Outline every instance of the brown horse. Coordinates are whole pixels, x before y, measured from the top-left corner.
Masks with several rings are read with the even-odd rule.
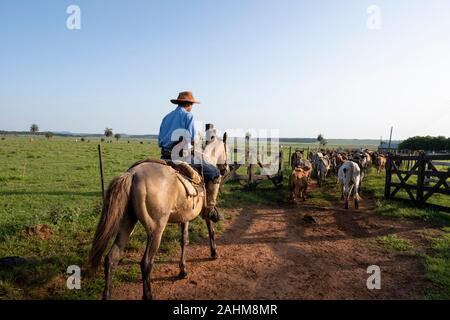
[[[141,261],[141,269],[143,280],[143,299],[152,299],[151,283],[150,279],[155,257],[160,245],[162,234],[168,223],[176,223],[181,225],[181,253],[179,277],[187,277],[185,254],[185,247],[188,242],[188,224],[201,213],[205,206],[205,192],[199,192],[193,196],[187,196],[186,187],[179,179],[175,170],[169,166],[153,162],[143,162],[131,168],[125,173],[115,178],[111,183],[106,194],[101,218],[98,224],[89,257],[89,265],[92,271],[100,265],[102,257],[108,246],[110,239],[116,237],[114,242],[104,261],[105,285],[102,299],[111,299],[112,270],[117,264],[122,253],[138,220],[143,225],[147,235],[147,243],[144,255]],[[219,166],[222,177],[228,169],[227,161],[226,132],[221,140],[216,139],[205,148],[204,155],[211,164]],[[215,242],[213,225],[209,219],[205,219],[209,232],[211,256],[214,260],[218,257]]]

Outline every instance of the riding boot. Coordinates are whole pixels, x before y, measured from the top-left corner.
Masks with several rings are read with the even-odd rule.
[[[217,222],[224,219],[223,215],[219,212],[216,206],[218,193],[220,187],[221,177],[217,177],[214,181],[209,181],[206,186],[206,208],[203,210],[202,217],[210,219],[213,222]]]

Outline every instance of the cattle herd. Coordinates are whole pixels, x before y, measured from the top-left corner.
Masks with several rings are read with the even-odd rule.
[[[304,201],[306,200],[306,193],[311,177],[317,179],[318,186],[321,187],[328,176],[332,175],[336,177],[341,186],[341,199],[344,200],[345,208],[348,209],[348,203],[352,195],[355,207],[358,208],[360,197],[360,189],[365,176],[372,165],[375,165],[378,174],[382,172],[385,168],[387,156],[381,153],[364,150],[358,150],[342,152],[334,151],[328,151],[310,152],[306,158],[302,150],[297,149],[292,155],[290,161],[292,169],[292,173],[289,179],[290,199],[295,202],[298,199]]]

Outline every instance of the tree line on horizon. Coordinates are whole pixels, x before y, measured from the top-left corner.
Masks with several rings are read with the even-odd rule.
[[[402,150],[423,151],[450,151],[450,137],[440,136],[415,136],[407,139],[398,144],[398,149]],[[292,142],[304,142],[310,143],[317,140],[322,147],[329,143],[324,137],[323,134],[319,134],[317,138],[281,138],[281,140]],[[29,132],[33,135],[44,135],[48,139],[52,138],[54,135],[67,136],[75,136],[72,134],[65,134],[59,133],[55,134],[49,131],[42,133],[39,132],[39,126],[33,122],[30,127]],[[107,138],[111,138],[114,137],[118,142],[122,137],[122,135],[118,133],[114,134],[113,129],[106,127],[103,135],[99,134],[95,134],[94,136],[103,136]],[[20,131],[6,131],[0,130],[0,134],[20,134],[26,132]],[[158,135],[147,135],[151,137]],[[103,137],[101,141],[104,141]]]
[[[448,139],[444,136],[439,136],[435,137],[431,136],[414,136],[416,137],[411,137],[405,140],[399,144],[398,148],[401,150],[426,151],[450,151],[450,136]]]

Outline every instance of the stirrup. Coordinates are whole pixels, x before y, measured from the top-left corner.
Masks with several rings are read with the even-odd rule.
[[[224,218],[223,214],[220,213],[216,207],[211,208],[213,209],[208,209],[203,212],[201,216],[202,216],[203,219],[209,218],[208,219],[215,223],[220,222],[218,221],[224,220]]]
[[[209,216],[211,221],[215,223],[216,223],[220,221],[224,220],[224,217],[222,213],[218,211],[218,210],[215,206],[210,212]]]

